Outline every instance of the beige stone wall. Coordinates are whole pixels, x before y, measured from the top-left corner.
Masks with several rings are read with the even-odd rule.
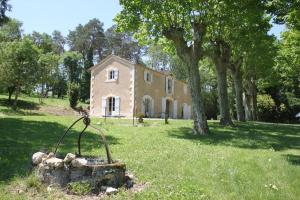
[[[164,73],[149,69],[142,65],[138,64],[134,65],[128,61],[116,56],[111,56],[101,63],[91,68],[91,86],[90,109],[90,114],[93,116],[103,116],[103,105],[102,103],[103,97],[113,97],[118,96],[120,100],[120,116],[128,117],[132,117],[134,108],[136,114],[143,112],[143,97],[147,96],[152,98],[152,104],[151,117],[164,117],[163,104],[162,106],[163,98],[168,99],[170,103],[170,118],[183,118],[183,107],[185,103],[191,111],[191,100],[187,85],[184,82],[176,80],[172,77]],[[172,94],[167,94],[166,89],[166,77],[169,77],[173,79],[174,88]],[[118,70],[118,79],[115,81],[108,81],[108,72],[112,69]],[[144,72],[146,71],[150,72],[152,79],[150,83],[144,80]]]
[[[119,96],[120,98],[120,115],[125,117],[132,116],[133,105],[132,104],[133,101],[132,96],[132,81],[131,77],[133,72],[133,66],[128,61],[128,63],[114,59],[112,58],[96,67],[91,71],[91,91],[90,112],[92,116],[103,116],[102,109],[102,97]],[[111,69],[118,69],[118,79],[115,81],[107,81],[107,72]]]
[[[170,113],[172,116],[169,117],[173,118],[174,108],[174,101],[177,100],[177,118],[183,118],[182,114],[183,104],[185,103],[189,106],[191,106],[191,98],[188,89],[187,84],[180,81],[174,79],[174,89],[172,94],[166,94],[166,74],[152,70],[141,65],[136,65],[135,74],[136,74],[135,87],[135,107],[137,113],[142,112],[142,107],[143,99],[144,94],[152,97],[154,102],[154,112],[152,117],[161,117],[162,113],[162,98],[164,97],[171,100]],[[152,81],[153,82],[149,83],[144,80],[144,72],[145,70],[150,72],[152,76]]]

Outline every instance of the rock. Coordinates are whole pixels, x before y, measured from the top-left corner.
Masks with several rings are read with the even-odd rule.
[[[37,152],[33,154],[32,159],[33,164],[37,165],[42,162],[42,159],[47,157],[47,154],[46,154],[42,152]]]
[[[107,190],[107,186],[101,186],[100,189],[100,191],[106,191]]]
[[[134,183],[133,181],[129,179],[129,180],[126,181],[125,186],[128,190],[129,189],[133,187]]]
[[[73,154],[72,153],[68,153],[65,157],[63,161],[66,163],[69,163],[77,157]]]
[[[52,152],[50,152],[47,156],[48,159],[51,158],[55,157],[55,154]]]
[[[72,161],[71,163],[73,167],[78,167],[76,168],[82,167],[86,165],[87,165],[88,161],[86,159],[82,158],[77,158],[73,160]]]
[[[118,193],[118,189],[111,187],[107,187],[106,192],[107,195],[110,195]]]
[[[125,176],[126,180],[135,180],[135,178],[133,174],[129,172],[126,172]]]
[[[51,158],[50,158],[46,160],[45,161],[45,165],[49,166],[50,167],[59,168],[64,166],[63,160],[58,158],[53,157]]]

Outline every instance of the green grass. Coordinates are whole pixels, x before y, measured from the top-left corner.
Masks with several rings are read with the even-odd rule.
[[[226,199],[290,199],[300,199],[300,126],[249,122],[245,123],[239,123],[233,128],[220,127],[216,121],[209,122],[212,134],[208,136],[194,136],[191,129],[193,121],[171,120],[169,125],[164,125],[162,121],[146,120],[148,126],[142,127],[131,127],[131,121],[122,119],[108,120],[105,124],[102,119],[92,119],[93,124],[105,130],[110,146],[113,158],[120,159],[126,163],[128,169],[133,172],[140,182],[148,182],[148,186],[141,192],[135,194],[123,191],[112,198],[117,199],[215,199],[219,200]],[[41,199],[46,198],[50,199],[63,198],[61,193],[48,193],[46,189],[39,188],[39,192],[35,193],[25,192],[20,194],[10,191],[14,188],[33,182],[28,176],[30,169],[30,160],[32,153],[41,149],[53,150],[57,141],[64,131],[76,118],[69,116],[33,115],[29,116],[19,115],[0,116],[0,199]],[[90,128],[82,140],[82,153],[88,155],[105,155],[103,146],[100,142],[99,135]],[[61,153],[72,152],[76,151],[77,136],[83,126],[79,124],[70,134],[59,149]]]

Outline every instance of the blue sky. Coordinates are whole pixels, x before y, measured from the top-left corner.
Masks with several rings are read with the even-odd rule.
[[[65,36],[68,34],[69,30],[73,30],[79,23],[84,24],[88,22],[91,18],[97,18],[104,23],[104,28],[106,29],[113,25],[113,18],[121,9],[119,4],[119,0],[10,0],[10,4],[12,5],[12,11],[8,15],[19,20],[23,22],[23,29],[25,33],[31,33],[32,31],[45,32],[51,34],[54,30],[58,30],[62,32]],[[280,32],[284,29],[283,26],[275,25],[270,32],[274,34],[278,37],[280,36]]]

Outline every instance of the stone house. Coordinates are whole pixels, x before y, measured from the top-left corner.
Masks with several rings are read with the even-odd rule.
[[[102,61],[89,69],[91,76],[90,99],[90,115],[101,117],[106,116],[131,118],[134,114],[143,113],[146,117],[153,118],[163,118],[167,114],[171,118],[191,119],[191,99],[187,84],[181,81],[177,80],[167,72],[153,70],[141,64],[131,62],[127,60],[114,55],[110,55]]]

